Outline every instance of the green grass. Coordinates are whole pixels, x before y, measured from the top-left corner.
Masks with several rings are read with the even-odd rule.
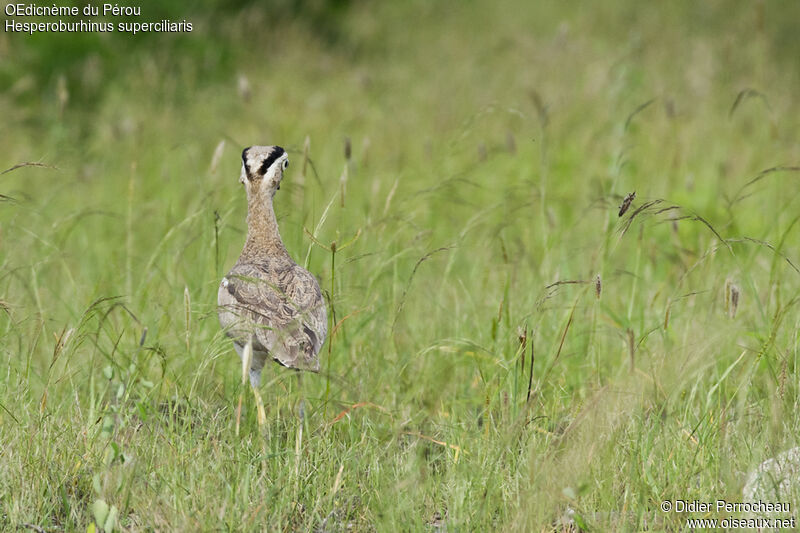
[[[189,12],[197,28],[191,37],[156,36],[127,50],[121,35],[101,54],[84,53],[60,66],[45,54],[62,35],[32,42],[24,36],[0,35],[3,131],[0,168],[33,161],[0,177],[0,530],[33,523],[50,531],[86,530],[93,522],[122,531],[163,530],[547,531],[571,507],[589,530],[680,530],[687,515],[659,511],[662,499],[739,501],[748,470],[800,441],[800,314],[800,170],[798,83],[796,3],[757,3],[733,10],[720,3],[498,5],[478,0],[459,6],[419,2],[378,7],[355,2],[326,10],[315,3],[278,19],[254,6],[217,9],[215,18]],[[330,335],[321,354],[323,372],[305,376],[300,391],[293,373],[273,364],[264,371],[262,390],[269,422],[259,429],[250,393],[239,436],[235,430],[241,364],[216,319],[216,287],[243,245],[246,205],[238,178],[241,148],[254,144],[281,144],[290,152],[291,164],[275,205],[289,253],[317,275],[329,299]],[[616,216],[623,195],[638,194],[627,215]],[[241,74],[250,82],[249,100],[236,89]],[[301,395],[307,408],[302,429],[295,414]],[[730,301],[732,285],[740,292],[734,316]]]

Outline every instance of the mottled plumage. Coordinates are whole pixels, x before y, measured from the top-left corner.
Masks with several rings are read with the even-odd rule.
[[[318,353],[327,335],[327,315],[319,284],[313,275],[293,261],[286,250],[280,237],[272,205],[272,200],[288,164],[288,157],[282,148],[256,146],[244,150],[241,182],[245,185],[248,201],[248,231],[245,246],[237,262],[221,283],[218,292],[219,318],[222,326],[233,340],[236,349],[241,357],[248,341],[252,342],[253,356],[250,368],[250,379],[253,386],[258,386],[262,369],[268,356],[286,367],[317,372],[319,368]]]

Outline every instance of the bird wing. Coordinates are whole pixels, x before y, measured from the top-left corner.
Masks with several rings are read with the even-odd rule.
[[[268,351],[273,358],[285,366],[315,371],[319,371],[319,364],[316,356],[324,341],[327,331],[327,318],[323,299],[317,281],[310,273],[293,263],[265,263],[255,264],[237,264],[223,280],[219,290],[220,320],[230,336],[243,340],[252,335],[255,350]]]

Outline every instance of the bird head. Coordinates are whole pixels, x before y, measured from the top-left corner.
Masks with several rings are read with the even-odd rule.
[[[288,155],[281,146],[253,146],[242,150],[242,169],[239,181],[244,184],[248,194],[252,192],[267,192],[271,198],[279,188],[285,170],[288,166]]]

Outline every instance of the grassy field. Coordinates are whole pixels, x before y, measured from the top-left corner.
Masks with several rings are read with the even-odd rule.
[[[0,530],[12,531],[26,523],[52,531],[294,530],[339,531],[550,531],[569,510],[585,530],[683,530],[688,514],[659,510],[662,500],[740,501],[748,470],[800,442],[800,133],[798,3],[762,1],[732,7],[725,2],[499,3],[476,0],[462,3],[271,2],[207,4],[204,12],[177,3],[164,17],[194,22],[191,35],[0,35],[1,170],[0,227]],[[244,245],[246,203],[238,179],[242,147],[278,143],[290,152],[291,164],[275,203],[284,241],[294,258],[318,276],[328,300],[331,333],[321,353],[322,371],[298,384],[292,372],[272,364],[261,379],[268,423],[258,427],[252,394],[241,383],[241,364],[216,321],[216,288]],[[156,2],[144,2],[142,20],[161,19]],[[245,416],[237,436],[235,408],[243,391]],[[626,214],[617,216],[624,195],[637,193]],[[302,428],[295,412],[302,396],[307,409]],[[773,501],[800,502],[798,489]]]

